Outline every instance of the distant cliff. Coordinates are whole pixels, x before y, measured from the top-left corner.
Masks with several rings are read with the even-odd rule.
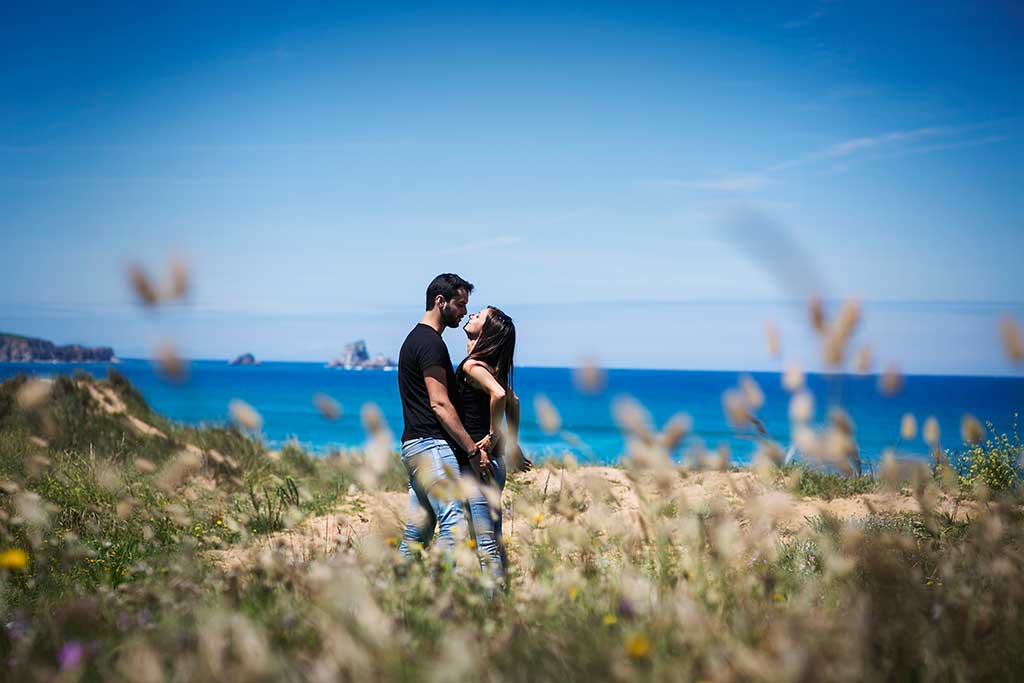
[[[75,344],[58,346],[46,340],[5,333],[0,333],[0,362],[108,362],[116,360],[114,350],[109,347],[90,348]]]
[[[396,363],[388,357],[382,354],[377,354],[371,358],[367,350],[365,340],[359,340],[346,345],[339,357],[328,364],[329,367],[343,367],[347,369],[387,369],[396,367]]]
[[[231,365],[257,365],[258,363],[252,353],[244,353],[228,363]]]

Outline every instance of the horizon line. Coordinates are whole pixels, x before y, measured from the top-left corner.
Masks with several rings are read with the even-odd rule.
[[[783,375],[785,368],[774,369],[756,368],[731,368],[637,367],[628,367],[598,366],[599,371],[680,372],[701,372],[751,374],[755,373]],[[239,368],[256,367],[267,364],[292,364],[317,365],[325,369],[350,372],[390,372],[397,371],[397,365],[390,370],[374,368],[363,369],[338,367],[328,368],[328,361],[294,360],[271,359],[258,361],[255,365],[231,366],[231,360],[224,358],[181,358],[186,363],[213,363]],[[917,371],[899,373],[904,377],[951,377],[964,378],[1024,380],[1024,369],[999,374],[991,373],[981,374],[973,373]],[[154,365],[158,364],[158,359],[139,357],[117,357],[117,361],[58,362],[42,361],[16,362],[0,362],[0,366],[20,365],[29,366],[108,365],[116,366],[122,362],[129,361]],[[825,370],[803,368],[804,374],[820,376],[833,376],[853,378],[877,378],[883,375],[885,371],[862,373],[844,370],[836,372]],[[585,366],[542,364],[520,364],[515,367],[522,369],[548,369],[573,371]]]

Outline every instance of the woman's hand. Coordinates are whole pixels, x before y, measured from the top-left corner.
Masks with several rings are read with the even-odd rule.
[[[529,472],[532,468],[532,461],[526,456],[518,442],[514,442],[510,447],[508,451],[508,458],[511,465],[521,472]]]

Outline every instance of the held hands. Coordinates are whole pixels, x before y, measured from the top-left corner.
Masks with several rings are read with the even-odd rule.
[[[480,477],[482,481],[488,481],[490,476],[491,462],[488,453],[492,447],[491,443],[490,434],[476,443],[475,451],[470,454],[470,462]]]

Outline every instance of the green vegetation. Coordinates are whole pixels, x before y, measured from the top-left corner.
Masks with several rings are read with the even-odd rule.
[[[289,508],[298,508],[300,501],[298,490],[292,478],[288,476],[285,484],[277,486],[272,495],[267,486],[262,486],[262,496],[256,492],[255,488],[251,483],[248,490],[249,501],[252,507],[249,511],[249,526],[253,533],[265,533],[284,529],[284,513]]]
[[[57,380],[45,401],[25,410],[17,400],[24,378],[0,384],[0,654],[7,680],[334,680],[706,680],[711,681],[1012,680],[1024,666],[1024,520],[1016,501],[1002,497],[978,503],[943,494],[941,477],[910,484],[919,511],[840,519],[824,513],[792,527],[779,505],[782,496],[769,485],[726,488],[731,493],[692,500],[705,475],[679,469],[666,457],[641,458],[601,479],[589,468],[550,464],[507,490],[505,530],[512,562],[510,589],[502,593],[480,569],[470,542],[460,542],[450,558],[428,550],[409,563],[398,560],[393,538],[369,532],[348,535],[328,554],[304,555],[287,547],[295,537],[273,529],[300,527],[305,516],[329,513],[354,526],[373,500],[402,500],[404,477],[395,456],[389,469],[370,464],[371,454],[314,459],[292,444],[273,454],[235,428],[186,428],[156,417],[129,385],[115,376],[109,381]],[[874,482],[791,468],[768,474],[798,494],[827,498],[877,490]],[[92,392],[119,399],[128,412],[105,411]],[[719,473],[718,480],[751,482],[747,473]],[[217,559],[237,550],[241,561],[229,568]],[[130,417],[157,428],[161,435],[139,427]],[[994,440],[985,457],[1006,444]]]
[[[107,382],[96,382],[86,374],[54,379],[44,410],[20,411],[16,396],[27,380],[19,376],[0,385],[0,520],[0,547],[43,547],[45,553],[32,553],[32,572],[10,574],[5,609],[46,609],[68,594],[88,594],[100,587],[115,588],[169,562],[169,557],[242,542],[248,535],[282,530],[289,509],[299,518],[305,511],[337,507],[353,480],[350,467],[333,458],[317,459],[291,446],[276,458],[264,446],[233,427],[190,428],[176,425],[153,413],[136,389],[113,370]],[[109,412],[90,392],[90,388],[122,401],[124,412]],[[130,416],[158,429],[160,434],[141,433],[127,420]]]
[[[796,495],[803,497],[816,497],[828,500],[877,491],[880,487],[878,480],[869,475],[849,476],[814,468],[800,464],[790,464],[778,469],[777,482],[784,485]]]
[[[1019,438],[1017,428],[1017,415],[1015,415],[1011,434],[1002,433],[980,443],[966,445],[962,450],[945,452],[948,465],[937,465],[938,470],[945,466],[951,467],[955,473],[963,494],[969,496],[975,494],[982,486],[985,494],[1001,496],[1016,494],[1024,481],[1024,470],[1021,465],[1024,454],[1024,446]],[[996,434],[993,425],[988,423],[989,433]]]

